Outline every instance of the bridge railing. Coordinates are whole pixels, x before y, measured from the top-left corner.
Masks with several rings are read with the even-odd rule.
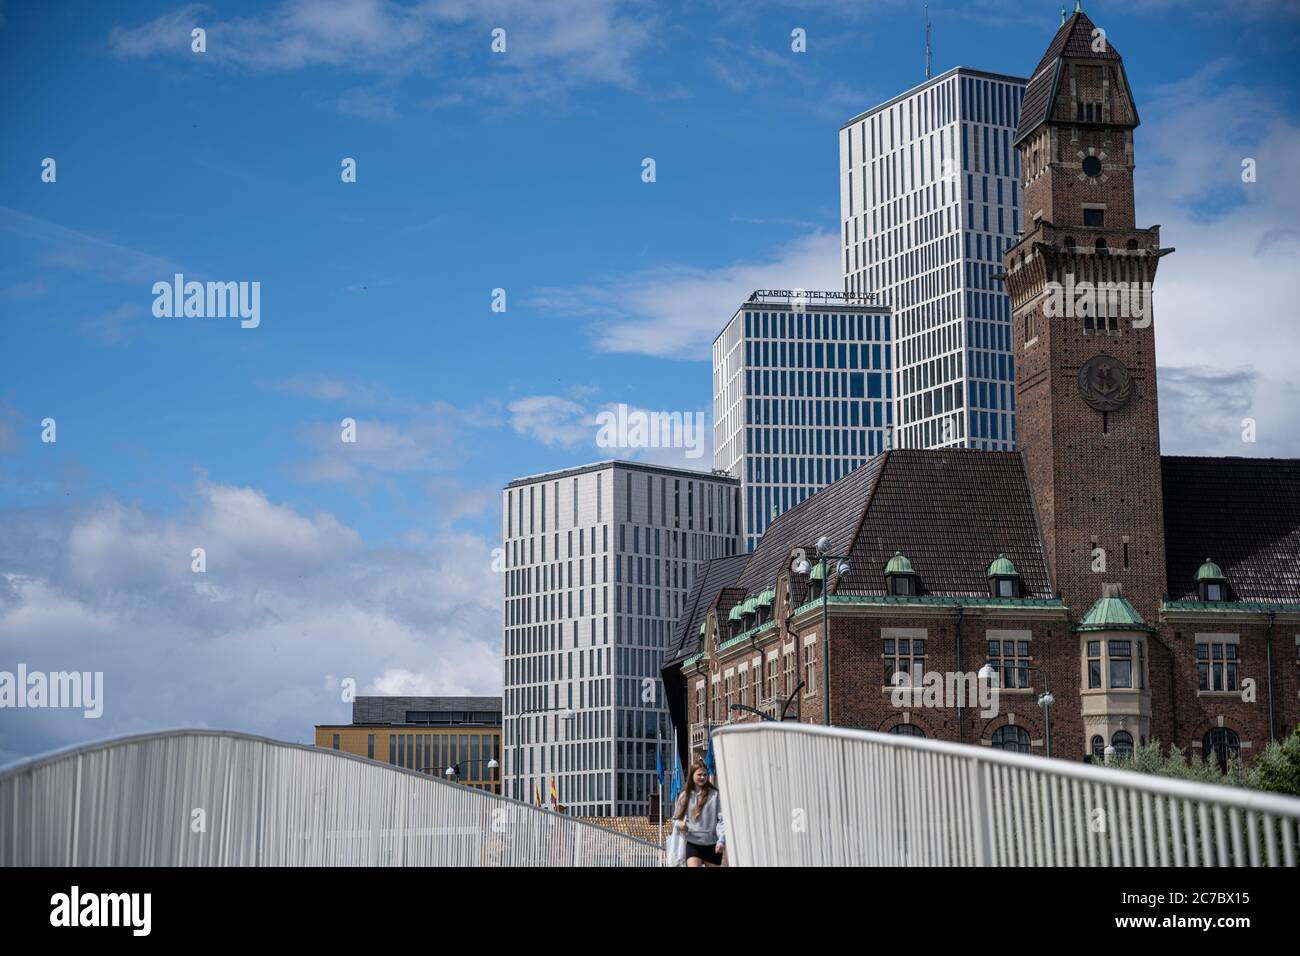
[[[0,867],[38,866],[661,866],[665,858],[661,847],[504,797],[339,752],[227,732],[197,730],[168,732],[116,739],[31,760],[0,771]]]
[[[734,725],[716,730],[714,737],[730,862],[735,865],[1039,866],[1296,866],[1300,831],[1300,798],[1174,779],[954,743],[805,724],[768,722]]]

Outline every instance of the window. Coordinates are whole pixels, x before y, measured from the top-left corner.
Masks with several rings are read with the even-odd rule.
[[[1109,688],[1133,688],[1132,669],[1132,641],[1126,640],[1110,640],[1108,644],[1109,666]]]
[[[1234,641],[1197,641],[1198,690],[1202,691],[1215,692],[1233,692],[1238,690],[1238,646]]]
[[[1023,753],[1030,753],[1030,740],[1028,732],[1023,728],[1018,726],[1008,725],[997,729],[992,736],[992,748]]]
[[[705,695],[705,686],[703,680],[696,683],[696,707],[697,715],[696,722],[702,725],[705,721],[705,712],[706,708]]]
[[[1101,642],[1097,640],[1087,641],[1088,687],[1094,689],[1102,687],[1101,680],[1102,665],[1101,656]]]
[[[921,728],[916,725],[908,723],[909,724],[899,724],[890,729],[889,733],[895,735],[901,736],[924,737],[925,735]]]
[[[739,703],[748,706],[749,702],[748,696],[749,676],[748,668],[744,668],[739,671],[738,679],[739,685]]]
[[[816,660],[817,644],[815,637],[810,640],[805,640],[804,647],[805,694],[810,696],[816,693]]]
[[[922,686],[926,652],[926,638],[885,638],[883,642],[884,674],[884,686],[894,686],[894,674],[899,673],[906,674],[909,682],[905,686]]]
[[[340,748],[340,734],[334,734],[332,741],[332,748],[337,752]]]
[[[1204,737],[1202,742],[1204,756],[1207,761],[1213,759],[1218,763],[1220,769],[1226,773],[1230,759],[1240,759],[1240,743],[1238,734],[1229,728],[1217,727],[1210,730]]]
[[[1126,731],[1121,730],[1116,732],[1112,735],[1111,744],[1115,749],[1115,757],[1124,759],[1133,757],[1134,745],[1132,735]]]
[[[1104,761],[1105,739],[1100,735],[1094,735],[1091,739],[1091,753],[1094,761]]]
[[[367,744],[367,757],[372,760],[374,759],[375,735],[369,733]]]
[[[784,660],[784,694],[787,696],[793,693],[795,689],[795,668],[794,659],[793,646],[792,644],[785,649],[783,656]]]
[[[989,640],[988,645],[989,664],[1000,674],[1000,688],[1005,689],[1019,689],[1028,688],[1030,684],[1028,664],[1030,660],[1029,640]]]
[[[998,578],[996,581],[995,596],[1001,598],[1014,598],[1017,596],[1016,591],[1016,579],[1010,578]]]
[[[1091,208],[1085,207],[1083,210],[1083,223],[1085,227],[1104,228],[1105,222],[1105,210],[1100,208]]]
[[[775,699],[777,696],[777,663],[775,654],[771,654],[767,659],[767,671],[766,675],[767,691],[767,699]]]
[[[890,589],[890,594],[897,596],[907,596],[916,595],[914,579],[911,575],[891,575],[889,579]]]
[[[711,681],[712,687],[712,715],[715,721],[719,719],[721,710],[721,684],[716,674]]]

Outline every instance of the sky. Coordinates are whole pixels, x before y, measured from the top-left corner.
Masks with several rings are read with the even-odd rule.
[[[86,740],[167,727],[216,727],[310,742],[314,724],[349,721],[344,687],[363,693],[487,694],[500,692],[500,578],[493,568],[503,485],[517,477],[618,456],[707,469],[711,454],[599,448],[598,413],[617,406],[709,416],[711,340],[753,288],[839,288],[837,131],[845,121],[925,80],[922,5],[890,0],[660,4],[614,0],[285,0],[207,4],[3,1],[0,9],[0,670],[103,672],[104,714],[92,720],[73,710],[0,710],[0,763]],[[1293,457],[1300,453],[1300,388],[1295,383],[1300,204],[1300,2],[1125,0],[1084,6],[1123,57],[1142,119],[1136,138],[1138,225],[1160,224],[1168,256],[1156,282],[1155,313],[1164,453]],[[956,66],[1027,76],[1060,24],[1060,2],[931,2],[935,74]],[[155,314],[154,284],[180,273],[189,281],[259,283],[258,322]],[[806,32],[806,52],[791,49],[794,29]],[[355,421],[355,442],[342,441],[343,419]]]

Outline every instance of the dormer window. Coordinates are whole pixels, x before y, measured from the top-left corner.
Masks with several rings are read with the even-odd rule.
[[[1003,554],[999,554],[995,560],[986,568],[986,576],[990,596],[994,598],[1017,598],[1021,596],[1021,581],[1017,570],[1012,562]]]
[[[741,609],[742,605],[738,604],[731,609],[728,618],[728,633],[731,638],[738,636],[742,629]]]
[[[915,596],[919,594],[919,583],[918,576],[908,558],[900,551],[896,551],[885,567],[886,589],[887,593],[892,596]]]
[[[1227,601],[1228,597],[1227,581],[1220,567],[1208,557],[1198,570],[1196,577],[1200,600],[1207,603]]]

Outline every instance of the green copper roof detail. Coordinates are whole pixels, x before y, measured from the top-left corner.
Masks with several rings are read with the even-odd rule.
[[[1219,613],[1300,613],[1300,603],[1248,601],[1231,602],[1163,601],[1160,611],[1205,611]]]
[[[1213,560],[1207,558],[1198,570],[1195,579],[1198,583],[1205,581],[1226,581],[1223,571]]]
[[[707,621],[701,621],[699,633],[702,637],[706,633]]]
[[[1018,571],[1013,563],[1007,558],[1005,554],[1000,554],[989,565],[986,571],[986,577],[1019,577]]]
[[[775,589],[769,587],[759,594],[756,599],[756,607],[769,607],[774,603],[775,597]]]
[[[1095,602],[1074,630],[1079,631],[1149,631],[1153,630],[1127,600],[1122,597],[1103,597]]]
[[[909,559],[903,555],[901,551],[896,551],[894,555],[887,563],[884,570],[885,575],[896,574],[915,574],[914,569]]]
[[[825,564],[820,561],[813,564],[810,574],[810,581],[819,581],[823,579],[825,571]]]
[[[743,604],[736,604],[731,610],[728,616],[728,621],[739,621],[741,617]]]

